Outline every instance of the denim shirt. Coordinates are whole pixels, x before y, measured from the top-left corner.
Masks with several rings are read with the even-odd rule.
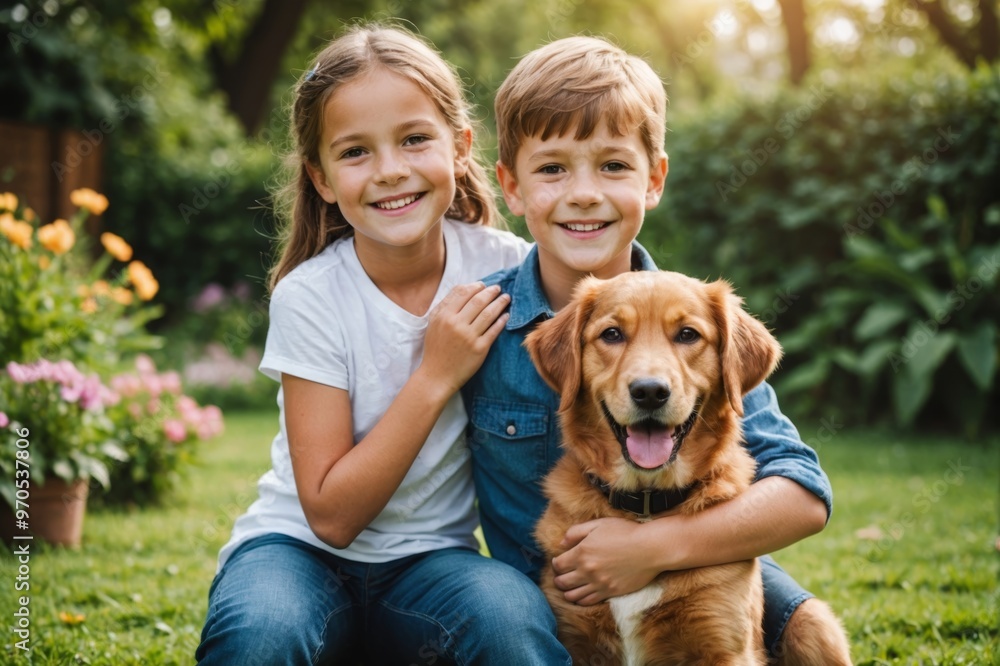
[[[560,396],[540,378],[523,343],[526,336],[539,323],[555,315],[541,287],[537,247],[533,248],[521,265],[495,273],[484,280],[486,285],[497,284],[512,297],[509,322],[492,346],[481,368],[461,390],[469,418],[468,437],[483,533],[492,556],[511,565],[537,581],[544,559],[532,533],[547,504],[540,483],[561,456],[561,437],[557,416]],[[802,442],[792,422],[780,412],[773,389],[765,383],[745,395],[743,425],[745,445],[757,463],[756,481],[769,476],[782,476],[794,480],[824,501],[829,516],[832,509],[832,492],[828,478],[819,465],[815,451]],[[632,243],[632,270],[658,270],[648,253],[637,243]]]

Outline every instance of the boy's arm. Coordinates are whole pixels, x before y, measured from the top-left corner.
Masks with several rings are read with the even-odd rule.
[[[748,490],[732,500],[692,516],[671,516],[641,524],[618,518],[599,519],[571,527],[563,544],[572,548],[553,560],[556,586],[564,590],[566,599],[586,606],[640,589],[662,571],[685,569],[751,559],[785,547],[824,529],[832,503],[829,482],[819,465],[814,451],[803,443],[789,420],[780,413],[772,388],[764,384],[745,397],[744,430],[748,448],[758,462],[757,480]]]

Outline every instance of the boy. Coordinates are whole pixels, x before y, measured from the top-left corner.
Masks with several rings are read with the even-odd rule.
[[[539,484],[560,455],[557,413],[559,397],[538,375],[521,342],[536,325],[567,304],[577,281],[588,273],[605,279],[630,270],[657,270],[648,253],[635,241],[646,211],[658,205],[668,170],[664,144],[666,100],[662,83],[647,63],[598,38],[574,37],[551,43],[525,56],[501,86],[495,101],[499,145],[498,180],[511,213],[523,217],[537,244],[523,264],[486,278],[511,295],[510,319],[478,372],[462,391],[470,419],[470,445],[484,535],[492,554],[537,580],[541,566],[554,566],[556,584],[570,602],[589,605],[640,589],[662,571],[712,565],[763,556],[822,530],[831,510],[831,489],[815,455],[779,410],[773,391],[766,383],[745,396],[743,424],[748,448],[758,462],[757,482],[742,496],[693,517],[667,517],[643,524],[608,518],[578,525],[567,531],[565,543],[573,548],[551,562],[544,562],[531,533],[546,504]],[[797,651],[795,637],[807,635],[811,615],[830,612],[767,557],[761,559],[766,595],[765,642],[772,654],[783,655],[783,663],[806,663]],[[850,663],[845,643],[820,646],[830,663]]]

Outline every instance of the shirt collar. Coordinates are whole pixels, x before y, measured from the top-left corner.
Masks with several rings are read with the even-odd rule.
[[[528,325],[539,319],[553,318],[554,313],[542,289],[537,245],[534,245],[518,270],[510,292],[511,297],[510,316],[505,329],[513,331]],[[632,241],[631,270],[658,270],[649,253],[638,242]]]

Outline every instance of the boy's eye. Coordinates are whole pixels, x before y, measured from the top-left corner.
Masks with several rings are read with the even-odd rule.
[[[608,171],[613,172],[618,172],[623,171],[628,169],[628,166],[621,162],[616,161],[605,164],[604,168]]]
[[[538,173],[547,174],[557,174],[562,171],[562,167],[552,164],[548,164],[550,165],[545,165],[538,169]]]

